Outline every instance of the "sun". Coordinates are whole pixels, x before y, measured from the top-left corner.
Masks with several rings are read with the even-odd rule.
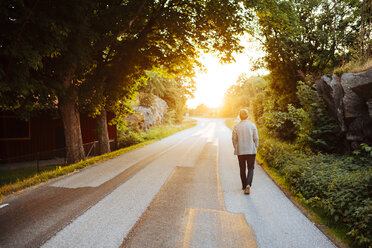
[[[200,104],[204,104],[210,108],[214,108],[218,107],[222,104],[224,93],[231,84],[230,79],[223,74],[219,73],[219,66],[217,65],[212,66],[208,63],[207,73],[197,75],[195,79],[197,85],[197,89],[195,93],[195,98],[190,100],[188,103],[189,107],[195,107]],[[214,62],[213,60],[210,62]]]
[[[252,60],[263,56],[263,51],[258,49],[258,45],[251,42],[243,42],[240,43],[245,47],[245,51],[240,54],[234,54],[235,62],[227,64],[221,64],[218,58],[211,54],[201,53],[200,62],[206,67],[206,73],[198,73],[195,78],[196,86],[196,91],[194,94],[194,98],[187,101],[187,106],[190,108],[195,108],[202,103],[211,108],[216,108],[222,105],[225,92],[229,87],[235,83],[240,75],[244,73],[249,77],[255,74],[259,74],[262,75],[268,72],[265,70],[261,70],[254,72],[250,71],[253,65]]]

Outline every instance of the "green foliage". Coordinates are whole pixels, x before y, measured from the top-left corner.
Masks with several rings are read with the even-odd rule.
[[[294,140],[299,136],[301,142],[326,147],[322,135],[328,135],[333,132],[333,124],[327,120],[325,128],[320,129],[321,125],[316,126],[315,119],[320,120],[320,115],[313,112],[322,108],[316,99],[312,100],[318,107],[305,103],[312,108],[306,110],[298,94],[299,81],[316,81],[320,75],[332,72],[332,69],[357,57],[359,61],[363,62],[370,57],[372,44],[370,36],[365,33],[370,33],[372,16],[370,11],[371,5],[364,1],[293,0],[276,1],[272,0],[264,0],[262,1],[245,1],[246,7],[252,8],[255,13],[255,18],[251,25],[250,34],[259,40],[266,53],[262,60],[258,61],[258,67],[265,66],[270,72],[268,79],[269,85],[254,101],[254,113],[257,122],[267,125],[277,136],[287,140]]]
[[[354,149],[353,154],[356,156],[368,158],[368,157],[372,158],[372,147],[365,143],[361,143],[363,144],[360,144],[360,148],[359,150],[355,150]]]
[[[144,132],[137,130],[133,130],[130,128],[126,130],[121,132],[120,136],[118,139],[118,143],[119,147],[126,147],[137,144],[143,142],[144,142],[143,134]]]
[[[241,74],[235,84],[230,87],[226,92],[224,98],[222,112],[222,116],[229,117],[235,117],[238,113],[241,108],[245,108],[248,109],[250,115],[252,115],[253,107],[252,109],[253,100],[257,94],[262,93],[264,87],[267,83],[264,78],[260,77],[253,76],[248,78],[246,74]]]
[[[0,5],[0,11],[2,18],[0,22],[1,30],[8,30],[0,34],[0,42],[1,46],[0,55],[0,102],[2,106],[15,111],[22,116],[29,116],[34,110],[56,107],[57,95],[62,94],[63,85],[61,81],[74,79],[74,74],[68,78],[64,77],[73,70],[79,70],[89,64],[90,58],[89,54],[90,46],[83,42],[93,37],[92,30],[88,31],[89,21],[92,16],[90,12],[93,7],[92,1],[82,0],[62,2],[39,1],[35,2],[27,1],[14,1],[4,0]],[[75,62],[79,61],[79,65]]]
[[[72,133],[79,133],[79,126],[70,122],[81,112],[85,112],[92,116],[100,115],[103,110],[114,112],[119,119],[115,121],[120,123],[121,115],[127,114],[126,110],[130,109],[130,103],[137,91],[138,83],[145,75],[145,71],[161,67],[172,75],[193,76],[194,67],[200,65],[197,61],[200,51],[217,53],[222,61],[231,61],[233,52],[241,50],[238,36],[244,32],[246,18],[239,0],[158,1],[134,0],[123,1],[97,0],[53,1],[46,0],[30,1],[3,0],[0,5],[0,28],[7,31],[0,34],[0,107],[15,111],[24,118],[28,118],[33,110],[47,108],[61,110],[65,131],[68,160],[77,161],[83,157],[81,139]],[[72,151],[73,147],[77,147],[77,151]],[[179,121],[181,116],[176,116]]]
[[[164,117],[165,123],[166,124],[172,124],[176,123],[176,118],[177,114],[175,110],[168,110],[165,115]]]
[[[340,145],[341,137],[339,128],[334,118],[331,117],[327,111],[324,103],[317,93],[314,83],[309,82],[299,82],[296,93],[301,107],[297,108],[290,106],[288,109],[293,111],[288,111],[289,115],[294,117],[291,121],[296,128],[297,142],[303,147],[309,147],[314,151],[320,151],[333,152],[340,151],[342,146]],[[293,112],[302,113],[299,115],[292,115]]]
[[[240,13],[241,7],[237,1],[216,1],[212,0],[187,2],[181,1],[141,1],[133,0],[122,2],[104,2],[98,5],[97,14],[97,25],[93,27],[98,29],[100,34],[94,44],[97,48],[94,55],[96,62],[85,74],[86,79],[81,87],[82,102],[86,111],[95,113],[102,109],[110,109],[116,106],[118,102],[127,102],[137,89],[138,82],[147,76],[151,78],[149,84],[153,84],[148,92],[159,96],[167,101],[168,105],[177,112],[176,120],[181,121],[183,110],[173,96],[175,89],[172,84],[166,85],[171,87],[164,87],[154,76],[160,78],[160,82],[169,80],[162,74],[157,76],[158,68],[167,75],[174,77],[171,81],[184,81],[194,75],[194,66],[199,65],[197,61],[199,50],[218,52],[222,60],[228,61],[232,58],[231,53],[240,49],[236,35],[244,31],[244,23],[245,17]],[[182,82],[172,83],[181,85]],[[149,73],[145,71],[154,71]]]
[[[247,2],[248,7],[252,7],[255,9],[259,28],[255,30],[254,36],[259,36],[267,53],[264,59],[268,69],[272,72],[273,82],[273,88],[279,92],[294,96],[296,89],[297,81],[304,80],[306,75],[317,76],[325,72],[329,72],[343,61],[351,59],[356,53],[359,45],[356,40],[361,39],[360,34],[364,25],[361,21],[361,13],[369,14],[368,9],[363,9],[363,5],[361,1],[341,1],[315,0],[305,1],[301,0],[289,1],[283,1],[265,0],[258,2]],[[370,36],[362,39],[365,40],[370,40]],[[370,22],[370,16],[365,16]],[[366,58],[370,55],[365,54]]]
[[[350,61],[342,66],[335,69],[334,69],[333,73],[340,75],[341,75],[344,73],[357,73],[362,72],[368,70],[372,68],[372,58],[369,58],[364,64],[362,60],[355,59],[351,61]]]
[[[253,112],[258,125],[266,127],[271,134],[283,140],[291,141],[295,142],[304,149],[307,147],[315,151],[336,152],[341,150],[341,137],[338,125],[334,118],[330,116],[322,100],[318,95],[314,84],[310,82],[299,82],[297,88],[296,97],[298,104],[298,108],[292,104],[287,104],[285,109],[279,108],[285,104],[279,102],[283,99],[276,97],[275,93],[270,87],[266,87],[261,93],[257,95],[253,101]]]
[[[284,105],[282,101],[286,101],[286,98],[276,97],[274,91],[268,86],[266,86],[261,93],[256,95],[252,102],[253,111],[256,122],[259,126],[265,126],[271,133],[273,135],[282,139],[292,141],[296,140],[296,126],[293,124],[300,121],[300,119],[296,119],[296,117],[302,118],[303,113],[301,111],[297,111],[292,105]]]
[[[205,105],[206,104],[201,104],[197,106],[197,107],[193,109],[189,109],[189,112],[190,116],[194,116],[208,118],[216,118],[220,117],[219,109],[217,108],[211,108]]]
[[[363,150],[365,151],[367,156],[372,157],[372,147],[364,143],[362,143],[361,146],[362,150]]]
[[[168,108],[168,114],[166,118],[169,122],[173,122],[180,123],[182,120],[185,112],[187,99],[192,96],[194,90],[195,85],[193,81],[189,78],[181,76],[177,76],[173,77],[160,69],[147,72],[148,78],[144,83],[138,90],[145,93],[150,93],[159,97],[166,101]]]
[[[159,126],[151,127],[149,131],[145,132],[140,130],[135,130],[130,128],[120,133],[118,140],[119,147],[126,147],[151,140],[163,138],[168,136],[174,133],[179,131],[196,125],[196,121],[191,119],[187,119],[180,124],[176,124],[170,123],[163,125]]]
[[[347,234],[353,241],[353,246],[358,247],[368,247],[372,241],[372,177],[372,160],[351,156],[332,155],[319,153],[315,154],[309,151],[305,153],[297,146],[280,141],[267,134],[266,130],[260,130],[260,141],[259,156],[271,167],[276,169],[283,176],[297,194],[303,197],[304,201],[312,207],[320,209],[328,215],[334,223],[345,225],[348,230]]]

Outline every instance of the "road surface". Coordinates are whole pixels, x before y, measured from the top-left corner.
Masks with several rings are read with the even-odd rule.
[[[198,125],[157,142],[130,152],[110,160],[87,168],[77,173],[53,180],[15,195],[5,197],[0,207],[0,247],[258,247],[262,248],[271,247],[335,247],[333,243],[310,221],[294,206],[264,172],[260,166],[256,165],[251,195],[244,195],[241,189],[237,159],[233,154],[231,142],[231,132],[220,119],[198,119]]]

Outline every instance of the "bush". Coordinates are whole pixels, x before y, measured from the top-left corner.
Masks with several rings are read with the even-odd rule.
[[[347,234],[353,242],[352,245],[356,247],[369,247],[372,243],[372,160],[368,158],[353,156],[321,154],[323,153],[314,154],[309,150],[305,152],[300,150],[298,146],[283,142],[268,136],[266,130],[260,130],[260,140],[259,157],[265,161],[268,166],[276,169],[285,179],[289,184],[292,190],[304,200],[309,205],[324,212],[334,223],[346,226],[348,232]]]
[[[177,132],[190,127],[196,125],[197,121],[190,118],[185,119],[181,124],[167,124],[156,126],[151,127],[147,133],[141,130],[132,128],[127,128],[121,131],[118,138],[118,144],[120,148],[126,147],[137,144],[147,141],[154,140],[166,137]]]
[[[118,139],[118,144],[120,148],[125,147],[126,147],[144,142],[144,138],[142,137],[143,133],[142,131],[136,130],[128,129],[121,133],[121,134],[119,138]]]
[[[293,107],[289,113],[302,113],[299,115],[290,114],[296,118],[291,119],[292,123],[297,127],[297,142],[303,147],[310,147],[313,151],[334,152],[339,152],[343,146],[339,127],[335,119],[329,114],[323,101],[318,94],[314,83],[310,82],[299,82],[297,89],[297,97],[300,102],[301,108],[297,109]]]
[[[314,151],[331,152],[339,152],[343,146],[342,146],[340,130],[336,121],[332,116],[330,116],[323,101],[316,92],[315,84],[311,82],[298,82],[296,94],[298,105],[283,103],[284,100],[276,98],[272,90],[268,89],[260,95],[257,95],[253,102],[253,112],[258,125],[265,126],[270,134],[282,140],[296,142],[304,149],[309,148]]]

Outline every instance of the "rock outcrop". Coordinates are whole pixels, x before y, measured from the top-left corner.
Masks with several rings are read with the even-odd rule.
[[[353,150],[359,148],[361,143],[366,143],[372,146],[372,69],[359,73],[345,73],[340,76],[335,74],[322,76],[321,80],[317,82],[317,88],[319,95],[323,98],[331,113],[335,116],[344,135],[348,147],[346,148]]]
[[[150,127],[158,125],[163,123],[165,115],[167,111],[168,107],[167,103],[162,99],[154,95],[148,93],[139,93],[137,100],[137,104],[133,106],[134,113],[129,115],[125,119],[129,126],[141,129],[147,132]],[[146,99],[146,106],[141,105],[140,99],[144,97],[144,94]]]

